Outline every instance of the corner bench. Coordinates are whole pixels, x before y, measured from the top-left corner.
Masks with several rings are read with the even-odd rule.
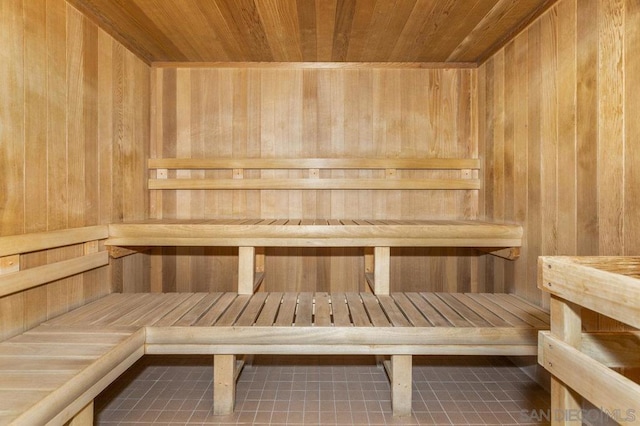
[[[47,322],[30,331],[0,343],[0,396],[0,423],[23,424],[62,424],[77,413],[91,413],[91,400],[103,389],[144,354],[206,354],[214,356],[214,413],[227,414],[233,411],[238,370],[235,354],[351,354],[392,355],[387,366],[391,381],[391,397],[394,415],[408,415],[411,411],[411,355],[535,355],[537,348],[536,332],[549,328],[548,313],[512,295],[480,294],[403,293],[379,296],[368,293],[262,293],[251,295],[227,293],[112,294]]]

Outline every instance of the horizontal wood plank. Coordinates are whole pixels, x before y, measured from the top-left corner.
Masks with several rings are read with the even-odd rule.
[[[422,159],[412,158],[402,159],[392,158],[277,158],[157,158],[148,159],[148,168],[153,169],[179,169],[184,170],[233,169],[376,169],[439,170],[455,170],[480,169],[480,159],[450,158],[426,158]]]
[[[95,240],[106,239],[108,236],[108,227],[105,225],[75,228],[61,230],[0,237],[0,257],[37,251],[77,244]]]
[[[481,188],[480,180],[476,179],[341,179],[336,178],[330,179],[297,179],[293,178],[245,179],[184,179],[149,179],[148,186],[150,190],[477,190]]]
[[[104,251],[68,260],[7,274],[0,276],[0,297],[28,289],[94,269],[107,265],[109,261],[108,253]]]

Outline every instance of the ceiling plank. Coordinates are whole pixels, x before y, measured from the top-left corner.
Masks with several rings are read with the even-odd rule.
[[[148,63],[165,62],[259,62],[264,61],[287,62],[416,62],[479,63],[498,49],[558,0],[171,0],[67,0],[129,49]]]

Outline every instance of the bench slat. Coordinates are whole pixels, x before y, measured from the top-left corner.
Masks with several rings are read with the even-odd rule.
[[[353,325],[357,327],[369,327],[372,325],[366,312],[359,294],[357,293],[346,293],[346,298]]]
[[[296,309],[294,325],[297,326],[312,326],[313,304],[313,293],[307,292],[301,292],[298,296],[298,304]]]
[[[411,301],[406,295],[405,293],[392,293],[391,296],[394,300],[397,305],[404,314],[408,319],[411,324],[415,327],[429,327],[433,325],[425,318]]]
[[[369,317],[373,326],[376,327],[389,327],[390,323],[379,303],[377,297],[370,293],[361,293],[360,295]]]
[[[219,320],[227,311],[235,301],[238,295],[234,293],[222,293],[221,297],[215,301],[215,303],[192,325],[199,326],[212,326],[218,322]]]
[[[179,326],[189,326],[195,324],[205,313],[209,312],[211,306],[213,306],[223,295],[223,293],[212,293],[205,296],[205,297],[195,303],[195,305],[178,320],[172,325]]]
[[[47,321],[45,324],[50,325],[67,325],[75,323],[90,323],[89,318],[93,317],[101,313],[111,309],[113,305],[128,298],[128,295],[117,293],[108,295],[72,311]]]
[[[178,306],[186,300],[187,300],[193,295],[190,293],[181,293],[183,294],[171,295],[172,296],[164,299],[156,308],[149,311],[144,315],[142,315],[131,323],[131,325],[140,326],[147,326],[153,324],[173,311]]]
[[[256,320],[262,309],[264,303],[267,297],[268,293],[260,292],[262,293],[257,293],[251,296],[250,300],[246,307],[240,316],[235,323],[235,326],[252,326]]]
[[[239,294],[232,303],[219,319],[216,321],[215,325],[220,326],[230,326],[234,324],[250,302],[252,295],[244,294]]]
[[[155,295],[147,293],[145,294],[132,294],[126,299],[111,309],[90,322],[91,325],[98,326],[112,324],[133,311],[143,311],[146,307],[146,302],[152,300]]]
[[[409,299],[414,304],[417,309],[431,324],[437,327],[450,327],[451,325],[447,319],[437,310],[423,298],[422,298],[420,294],[415,292],[410,292],[405,294]]]
[[[506,295],[498,294],[500,295],[496,295],[498,299],[503,302],[502,306],[507,310],[517,316],[524,320],[533,326],[538,327],[544,327],[547,323],[536,316],[536,312],[532,310],[530,306],[514,303],[514,299]]]
[[[314,320],[314,325],[319,326],[331,326],[331,308],[330,297],[328,293],[324,292],[317,292],[314,296],[315,305]]]
[[[275,326],[290,326],[293,324],[295,312],[297,304],[297,293],[285,293],[283,299],[278,315],[275,321]]]
[[[508,327],[512,325],[470,297],[466,294],[452,293],[452,296],[459,300],[467,306],[468,306],[480,315],[484,319],[492,325],[496,327]]]
[[[453,325],[456,327],[469,327],[473,325],[445,303],[433,293],[421,293],[421,296],[425,298],[435,309]]]
[[[465,319],[472,324],[478,327],[490,327],[493,325],[483,318],[470,307],[466,305],[459,300],[454,297],[450,294],[444,293],[437,293],[437,297],[441,299]]]
[[[274,322],[281,304],[283,293],[279,292],[269,293],[263,308],[255,323],[256,326],[272,326]]]
[[[493,296],[513,305],[526,312],[530,315],[540,320],[542,323],[547,324],[550,322],[550,317],[549,313],[544,311],[538,307],[522,299],[514,297],[510,295],[506,294],[497,294]]]
[[[349,311],[346,301],[346,295],[343,293],[331,293],[331,306],[333,317],[334,325],[337,327],[346,327],[352,325],[350,318]]]
[[[531,327],[531,325],[522,319],[505,309],[500,305],[495,303],[490,299],[483,294],[468,294],[468,296],[494,313],[502,318],[506,321],[513,327]]]
[[[206,297],[207,293],[197,293],[189,295],[191,296],[183,301],[175,309],[156,321],[153,325],[158,327],[167,326],[173,325],[189,311],[194,308],[194,306]]]
[[[412,325],[410,323],[396,304],[392,297],[388,295],[378,295],[378,299],[386,315],[389,319],[391,323],[394,327],[407,327]]]

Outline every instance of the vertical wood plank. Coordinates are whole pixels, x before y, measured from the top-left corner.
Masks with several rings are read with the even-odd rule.
[[[25,91],[24,68],[25,53],[24,49],[25,35],[23,20],[23,2],[19,0],[11,0],[2,2],[0,21],[0,42],[3,47],[0,54],[0,89],[0,120],[3,124],[0,128],[0,167],[3,171],[3,177],[0,181],[0,204],[3,208],[0,212],[0,235],[10,235],[24,232],[25,202],[24,184],[25,132],[24,126],[25,114]]]
[[[625,255],[631,255],[640,252],[640,225],[637,219],[637,213],[640,209],[639,201],[640,197],[640,150],[636,142],[640,139],[640,121],[635,118],[637,113],[640,109],[640,97],[636,95],[640,90],[640,57],[637,53],[637,48],[640,44],[640,3],[630,0],[625,4],[625,32],[624,36],[625,42],[624,60],[625,68],[625,103],[624,107],[625,137],[625,170],[624,183],[625,207],[624,221],[625,225],[624,240]]]
[[[624,237],[625,225],[623,221],[624,183],[624,117],[623,113],[624,99],[624,87],[620,82],[624,81],[623,45],[624,41],[623,26],[624,0],[613,0],[600,3],[598,26],[599,65],[598,94],[598,187],[607,190],[598,192],[599,248],[599,255],[620,255],[624,253]]]

